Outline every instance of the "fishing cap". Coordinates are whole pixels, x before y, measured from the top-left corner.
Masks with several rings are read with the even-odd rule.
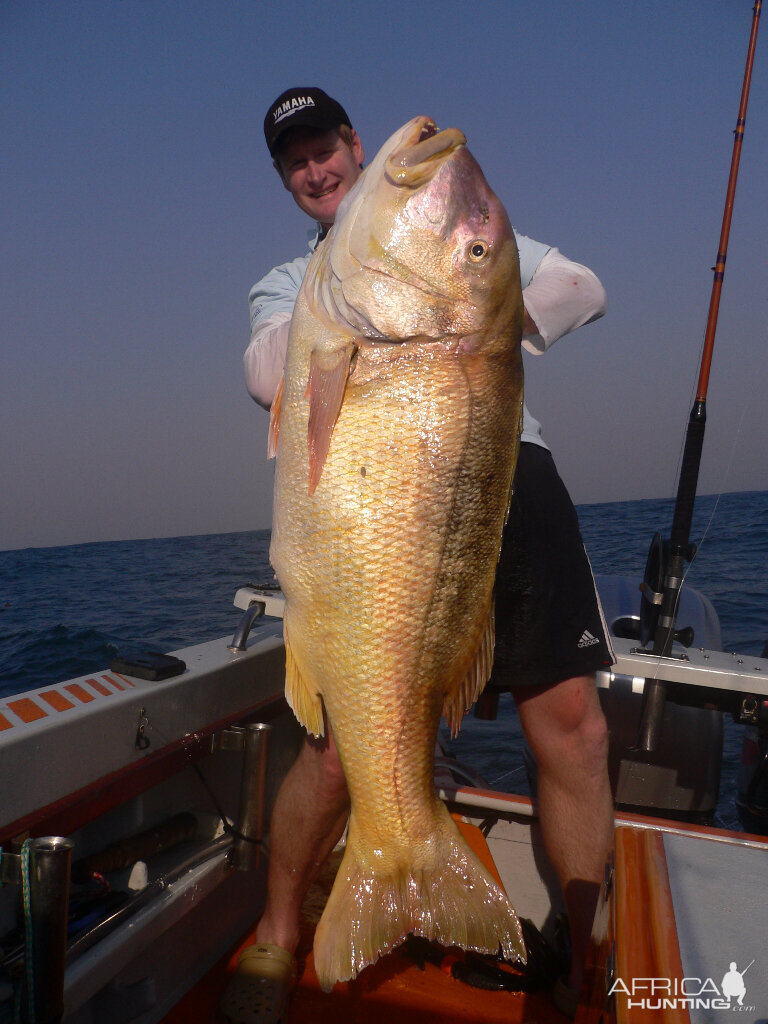
[[[280,137],[289,129],[296,127],[310,127],[325,131],[344,125],[351,127],[350,119],[341,105],[317,87],[297,87],[285,91],[271,104],[264,121],[264,132],[269,151],[273,158]]]

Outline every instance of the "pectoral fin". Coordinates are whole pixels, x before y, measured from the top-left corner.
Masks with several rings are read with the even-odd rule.
[[[323,471],[334,427],[341,408],[351,361],[356,348],[354,342],[350,341],[335,349],[317,349],[312,352],[307,390],[310,405],[308,427],[309,473],[308,492],[310,496],[314,493]]]
[[[494,623],[494,608],[492,602],[482,633],[474,660],[464,678],[454,690],[445,695],[442,713],[450,729],[452,738],[458,735],[464,714],[481,694],[490,676],[493,664],[494,642],[495,638]]]
[[[280,429],[280,421],[281,417],[284,386],[284,376],[281,377],[277,390],[270,409],[270,415],[268,439],[268,458],[274,458],[276,455]]]

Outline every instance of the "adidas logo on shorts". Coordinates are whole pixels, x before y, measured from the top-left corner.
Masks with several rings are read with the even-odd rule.
[[[585,630],[577,646],[583,648],[597,644],[599,644],[599,639],[594,636],[587,630]]]

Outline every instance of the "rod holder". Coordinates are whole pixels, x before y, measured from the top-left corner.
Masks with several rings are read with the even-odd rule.
[[[32,1013],[27,1013],[27,1019],[34,1024],[56,1024],[62,1019],[64,1008],[64,982],[71,856],[73,847],[73,842],[64,837],[50,836],[34,839],[29,848],[30,918],[32,932],[33,996]]]
[[[236,828],[240,837],[236,839],[232,854],[232,864],[240,870],[253,870],[258,866],[262,840],[269,742],[272,726],[264,723],[253,723],[245,726],[245,733],[239,807]]]

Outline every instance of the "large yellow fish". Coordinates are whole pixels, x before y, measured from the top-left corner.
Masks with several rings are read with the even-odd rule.
[[[523,315],[517,249],[509,220],[457,129],[439,131],[430,119],[418,116],[390,138],[340,206],[334,227],[311,261],[293,315],[282,390],[272,410],[271,439],[277,455],[271,559],[285,597],[286,696],[298,719],[312,734],[323,735],[325,711],[337,744],[351,796],[351,818],[344,858],[315,937],[315,966],[323,988],[347,980],[412,933],[449,945],[525,959],[520,925],[505,895],[465,843],[433,788],[433,754],[440,713],[457,732],[463,715],[488,680],[493,652],[493,582],[518,445],[523,379],[519,344]]]

